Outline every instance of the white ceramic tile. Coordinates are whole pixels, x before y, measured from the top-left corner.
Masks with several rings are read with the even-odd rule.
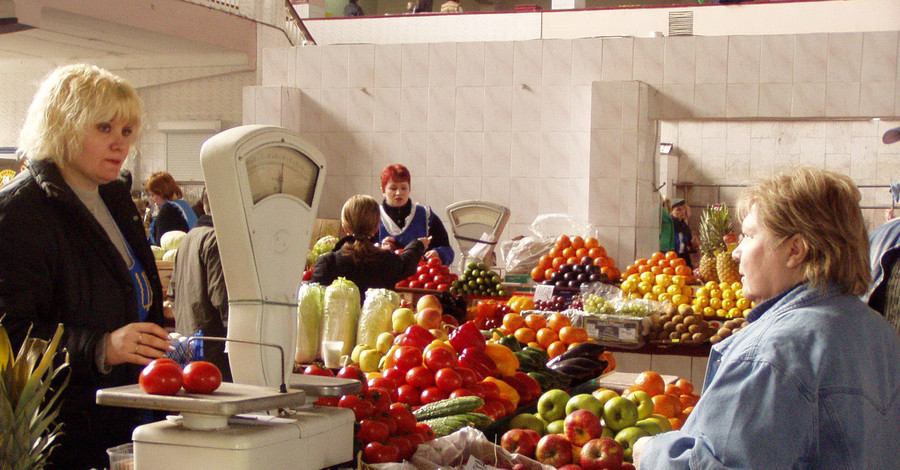
[[[374,91],[374,108],[373,113],[374,125],[373,129],[377,132],[396,131],[401,131],[401,89],[397,88],[376,88]]]
[[[825,131],[822,136],[826,138],[826,153],[839,153],[841,154],[850,152],[849,144],[853,135],[853,122],[847,121],[833,121],[825,123]]]
[[[619,206],[620,206],[619,195],[619,179],[614,177],[600,177],[596,178],[590,178],[590,184],[593,189],[590,194],[588,214],[589,220],[596,221],[596,225],[613,225],[617,226]]]
[[[895,82],[874,82],[869,81],[860,83],[859,111],[858,114],[862,116],[885,117],[895,115],[894,100],[896,86]]]
[[[624,82],[597,82],[592,85],[591,125],[591,129],[622,129],[622,118],[624,94]]]
[[[571,87],[571,121],[570,126],[573,131],[589,131],[591,126],[592,87],[589,85],[579,85]]]
[[[748,123],[740,122],[734,122],[726,124],[726,153],[730,155],[735,154],[748,154],[751,142],[751,127]]]
[[[614,130],[596,130],[591,132],[590,155],[590,172],[589,176],[592,178],[618,178],[622,173],[622,132]]]
[[[794,36],[794,56],[793,83],[809,83],[824,82],[826,78],[826,68],[828,45],[828,34],[806,34]]]
[[[760,62],[759,66],[761,83],[790,83],[792,80],[794,55],[794,37],[789,35],[770,35],[761,37]]]
[[[395,162],[401,154],[402,144],[401,132],[376,132],[372,134],[372,151],[371,166],[369,170],[369,174],[377,176],[379,178],[382,171],[386,166]]]
[[[752,138],[750,152],[750,164],[753,169],[761,175],[771,174],[775,157],[776,139],[773,137],[766,137],[764,138]]]
[[[293,84],[294,80],[296,62],[293,60],[293,50],[284,48],[267,48],[262,51],[262,86]]]
[[[681,37],[670,37],[665,39],[665,58],[663,83],[670,84],[693,84],[695,81],[696,53],[695,48],[695,38],[692,36],[685,36]]]
[[[662,86],[661,95],[660,94],[663,117],[674,119],[693,117],[694,101],[694,85],[668,84]]]
[[[305,100],[301,90],[297,88],[289,87],[282,87],[281,120],[281,126],[296,132],[300,132],[301,122],[301,108]]]
[[[601,70],[601,81],[613,81],[630,80],[632,76],[633,52],[633,38],[609,38],[603,40]]]
[[[311,90],[300,90],[298,111],[299,115],[299,119],[297,131],[302,133],[311,132],[319,132],[323,131],[323,121],[322,117],[324,110],[320,107],[321,99],[321,91],[317,89]]]
[[[582,132],[572,132],[568,133],[571,141],[570,148],[571,156],[569,160],[569,174],[573,176],[589,178],[592,159],[591,150],[591,131],[584,131]]]
[[[541,127],[541,88],[536,88],[516,86],[512,91],[512,116],[511,127],[513,131],[540,131]]]
[[[511,136],[511,159],[510,176],[513,178],[533,178],[539,176],[540,160],[540,138],[537,133],[527,132],[513,132]]]
[[[484,158],[481,169],[485,178],[509,178],[511,174],[511,162],[512,134],[509,132],[485,132],[483,138]]]
[[[664,67],[666,55],[666,38],[635,38],[633,44],[633,64],[632,79],[655,85],[663,83],[664,76]]]
[[[600,79],[601,75],[601,68],[603,40],[599,38],[580,38],[572,41],[572,81],[573,85],[588,85],[592,82]]]
[[[365,87],[370,88],[374,86],[374,74],[375,46],[370,44],[363,44],[359,45],[355,45],[348,50],[349,62],[348,85],[351,87]]]
[[[758,116],[759,102],[759,85],[754,83],[750,84],[738,83],[730,83],[727,85],[726,100],[726,117],[733,118],[746,118]]]
[[[347,88],[349,81],[349,50],[351,46],[336,45],[334,46],[328,46],[322,57],[322,85],[326,88]]]
[[[456,177],[469,177],[481,175],[484,156],[483,139],[483,134],[480,132],[456,132],[454,151],[454,171],[453,175]]]
[[[798,154],[800,150],[799,145],[799,141],[796,133],[793,128],[785,128],[783,125],[778,131],[776,136],[775,155],[789,155]]]
[[[633,226],[636,220],[636,198],[637,190],[636,188],[637,182],[629,178],[624,179],[620,179],[619,186],[619,191],[620,203],[618,217],[618,222],[620,226]]]
[[[791,100],[792,106],[791,117],[815,117],[824,115],[825,111],[825,83],[799,83],[795,82],[792,87],[792,96]]]
[[[429,69],[429,49],[428,44],[403,44],[401,47],[401,81],[402,87],[423,87],[428,85]]]
[[[399,44],[378,44],[374,46],[374,86],[381,87],[400,87],[402,83],[402,46]]]
[[[542,177],[553,178],[569,178],[569,160],[571,156],[571,141],[567,132],[541,132],[540,164],[539,170]]]
[[[401,104],[400,111],[401,129],[404,131],[423,131],[428,129],[428,118],[429,88],[401,88]]]
[[[518,84],[524,84],[535,89],[542,84],[542,49],[539,41],[521,41],[514,43],[513,51],[513,83]]]
[[[622,122],[621,127],[626,130],[637,130],[639,126],[639,118],[641,111],[640,88],[647,85],[635,81],[623,82],[623,95],[621,119]]]
[[[492,86],[484,88],[483,127],[485,131],[507,131],[511,130],[512,120],[512,98],[513,94],[511,86]]]
[[[301,47],[295,48],[296,60],[296,86],[303,89],[313,89],[321,87],[322,83],[322,51],[326,49],[322,47]]]
[[[898,66],[898,31],[890,32],[863,32],[863,38],[861,68],[861,79],[864,83],[868,81],[883,82],[896,82]]]
[[[350,138],[348,132],[332,132],[330,133],[325,133],[323,137],[321,151],[327,156],[328,164],[328,175],[339,175],[344,176],[347,174],[346,163],[348,148],[346,145]]]
[[[477,42],[466,42],[457,44],[457,73],[456,82],[458,86],[483,86],[485,82],[485,43]]]
[[[826,84],[825,111],[826,116],[833,117],[842,117],[857,116],[859,110],[860,82],[830,82]]]
[[[403,132],[401,135],[401,148],[399,154],[391,156],[389,162],[385,165],[401,162],[409,169],[413,182],[418,177],[428,176],[428,152],[429,134],[425,132]]]
[[[778,118],[790,117],[791,113],[791,83],[761,83],[759,86],[759,116],[763,117]]]
[[[856,82],[860,81],[863,43],[863,33],[830,33],[828,37],[828,53],[826,65],[826,82]]]
[[[876,150],[877,144],[875,140],[869,137],[852,137],[850,147],[851,165],[849,175],[856,181],[872,181],[877,177],[876,158]]]
[[[699,118],[721,118],[725,117],[726,105],[726,84],[722,83],[709,83],[705,84],[699,84],[694,88],[693,116]]]
[[[759,83],[759,70],[761,43],[759,36],[730,36],[728,43],[728,56],[727,79],[727,83]]]
[[[456,87],[433,87],[429,88],[428,107],[428,131],[452,131],[455,129],[456,115]]]
[[[541,84],[544,86],[561,85],[570,86],[572,82],[572,59],[573,53],[572,44],[572,40],[566,39],[551,39],[542,41],[542,75]]]
[[[371,132],[373,129],[374,115],[374,98],[371,93],[355,89],[350,89],[347,94],[348,98],[347,125],[348,130],[355,132]]]
[[[446,206],[456,201],[455,193],[457,180],[449,181],[445,178],[433,177],[428,177],[423,180],[425,190],[424,194],[418,192],[412,197],[416,202],[420,202],[431,207],[433,212],[437,215],[444,218],[446,217]],[[467,187],[466,190],[471,191],[478,191],[478,186],[474,184]],[[444,223],[446,229],[448,224]]]
[[[458,87],[456,90],[456,131],[461,132],[483,131],[485,91],[484,87]]]
[[[637,373],[649,370],[652,370],[651,355],[643,354],[619,352],[615,354],[618,372]]]
[[[570,130],[571,122],[571,91],[569,86],[542,86],[541,109],[541,127],[543,131],[563,131]]]
[[[428,80],[428,84],[433,87],[447,87],[456,85],[457,65],[457,50],[456,43],[433,43],[429,45]]]
[[[701,136],[703,139],[718,138],[727,138],[727,126],[725,122],[717,121],[704,121],[701,125]]]
[[[426,137],[427,143],[427,159],[426,176],[431,177],[441,177],[445,178],[454,174],[454,168],[455,136],[453,132],[429,132]]]
[[[542,196],[534,189],[539,187],[540,178],[534,177],[530,178],[518,178],[510,180],[510,220],[514,223],[530,224],[539,213],[539,202]]]
[[[343,144],[345,150],[346,172],[347,176],[363,176],[370,177],[373,173],[373,145],[371,132],[360,132],[356,133],[348,133],[348,138]]]
[[[825,168],[829,170],[848,175],[851,173],[851,160],[849,154],[829,153],[825,155]]]
[[[589,200],[588,196],[590,191],[588,178],[573,178],[568,180],[569,182],[566,193],[568,197],[568,209],[567,213],[582,220],[588,220],[587,216],[589,209]]]
[[[510,180],[506,178],[497,178],[493,179],[483,178],[481,185],[481,198],[485,200],[503,205],[508,207],[510,199]],[[503,238],[513,238],[508,236],[507,230],[504,230]],[[498,256],[500,255],[499,250],[495,250]]]
[[[485,86],[510,86],[513,82],[513,42],[490,42],[485,44],[485,59],[484,57],[485,71],[484,82]]]
[[[343,193],[348,186],[345,176],[340,176],[329,174],[325,181],[325,185],[322,194],[322,199],[319,208],[319,215],[326,214],[332,214],[332,218],[339,218],[342,205],[346,200]]]
[[[540,195],[538,202],[538,209],[540,214],[563,213],[568,213],[568,199],[567,192],[562,188],[566,188],[568,179],[563,179],[543,177],[539,180],[539,184],[536,188]]]

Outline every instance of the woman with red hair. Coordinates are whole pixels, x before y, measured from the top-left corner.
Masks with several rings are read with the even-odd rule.
[[[449,237],[441,221],[428,206],[415,203],[410,200],[410,187],[411,177],[408,169],[403,164],[393,164],[386,167],[381,174],[381,186],[384,200],[381,206],[381,222],[378,236],[383,247],[394,250],[405,246],[413,240],[431,236],[430,249],[424,254],[425,258],[439,257],[444,265],[453,264],[454,252],[449,243]]]

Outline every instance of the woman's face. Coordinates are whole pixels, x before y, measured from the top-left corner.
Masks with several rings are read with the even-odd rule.
[[[162,195],[155,193],[150,192],[150,195],[152,202],[156,204],[158,206],[162,206],[166,201],[166,200]]]
[[[95,124],[86,128],[81,152],[75,155],[71,161],[62,171],[64,177],[67,183],[87,189],[92,189],[115,180],[118,176],[122,166],[129,153],[134,129],[130,124],[114,118],[112,121]]]
[[[410,190],[410,186],[409,182],[399,182],[391,180],[384,186],[383,195],[385,200],[391,207],[401,207],[405,205],[409,199]]]
[[[797,284],[800,280],[797,268],[793,266],[789,268],[790,244],[788,240],[780,240],[770,231],[760,224],[757,215],[757,208],[754,206],[742,222],[742,239],[732,253],[733,258],[739,262],[739,271],[741,275],[743,296],[757,304],[768,299]]]
[[[674,218],[681,219],[686,219],[688,215],[687,213],[687,209],[686,205],[682,204],[673,208],[671,214]]]

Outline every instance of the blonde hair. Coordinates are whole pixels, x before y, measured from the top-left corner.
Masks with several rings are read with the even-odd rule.
[[[132,127],[132,134],[128,137],[133,144],[139,137],[143,111],[143,105],[135,89],[121,78],[97,66],[86,64],[74,64],[60,67],[51,72],[40,85],[28,110],[18,141],[19,152],[32,160],[52,160],[60,169],[69,164],[74,156],[82,152],[85,130],[88,126],[119,119]],[[132,145],[131,152],[136,151]]]
[[[809,250],[803,262],[804,279],[816,288],[831,283],[835,284],[845,293],[860,295],[866,291],[870,282],[869,249],[868,237],[859,203],[861,195],[855,183],[847,176],[815,168],[798,168],[783,172],[773,177],[761,181],[747,189],[737,201],[737,215],[742,221],[755,206],[760,224],[775,235],[780,241],[799,234]]]
[[[341,216],[342,225],[349,235],[354,237],[342,246],[342,251],[355,262],[364,262],[374,258],[379,251],[370,238],[377,229],[380,222],[379,204],[372,196],[360,194],[350,197],[343,206]]]
[[[144,189],[149,193],[154,194],[158,194],[168,201],[183,198],[183,191],[174,179],[168,172],[162,171],[156,171],[147,180],[144,185]]]

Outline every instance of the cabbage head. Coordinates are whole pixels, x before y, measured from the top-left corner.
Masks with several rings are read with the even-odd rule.
[[[319,354],[321,321],[323,313],[324,287],[316,283],[307,283],[300,286],[298,294],[298,327],[297,344],[295,356],[295,363],[312,363]]]
[[[161,260],[164,261],[175,261],[177,253],[177,249],[174,249],[167,251],[162,255]]]
[[[388,289],[369,288],[365,294],[365,298],[357,328],[356,337],[356,344],[369,346],[375,348],[376,340],[380,333],[392,331],[392,312],[400,306],[400,295],[393,291]]]
[[[360,314],[360,295],[358,287],[351,281],[339,276],[332,284],[325,289],[324,298],[324,304],[321,333],[321,341],[343,341],[342,355],[349,355],[356,344],[355,340],[358,321]]]
[[[166,252],[167,251],[158,246],[152,245],[151,246],[151,250],[155,259],[158,260],[162,260],[163,257]]]
[[[180,245],[183,239],[186,235],[186,233],[182,231],[173,230],[165,233],[160,237],[160,245],[163,250],[168,251],[177,249]]]
[[[315,265],[315,263],[319,256],[331,252],[339,240],[335,236],[327,235],[320,238],[308,252],[307,257],[307,266],[311,267]]]

